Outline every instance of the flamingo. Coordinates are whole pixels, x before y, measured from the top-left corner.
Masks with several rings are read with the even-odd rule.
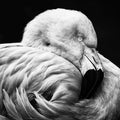
[[[86,15],[79,11],[62,9],[56,9],[48,10],[40,14],[30,21],[25,28],[22,39],[20,43],[10,43],[0,44],[0,119],[3,120],[112,120],[120,116],[119,108],[120,82],[120,69],[113,63],[102,55],[96,50],[97,44],[97,37],[92,23]]]

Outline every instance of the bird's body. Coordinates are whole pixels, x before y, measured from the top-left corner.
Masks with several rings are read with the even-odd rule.
[[[80,12],[71,10],[59,9],[50,10],[43,13],[34,18],[26,27],[21,43],[1,44],[0,47],[0,119],[5,120],[105,120],[113,120],[116,115],[116,111],[119,111],[119,106],[118,108],[120,102],[118,98],[120,91],[120,69],[107,59],[101,55],[96,51],[97,41],[96,35],[93,27],[91,22],[85,15]],[[102,70],[104,74],[100,74]]]
[[[79,92],[76,91],[80,91],[80,82],[82,78],[80,77],[82,77],[79,71],[73,64],[62,57],[47,51],[42,50],[35,48],[27,47],[23,45],[18,43],[19,44],[1,44],[0,47],[0,75],[1,80],[0,82],[1,94],[4,89],[10,97],[10,99],[14,102],[16,102],[16,89],[20,92],[21,88],[25,90],[27,95],[31,94],[35,92],[38,94],[44,95],[45,98],[50,100],[51,101],[59,102],[61,101],[66,103],[69,99],[71,103],[75,101],[77,101]],[[4,96],[1,96],[1,101],[4,102],[2,101],[3,97]],[[67,88],[71,86],[71,89]],[[15,104],[19,104],[19,102]],[[44,92],[49,91],[46,93]],[[1,110],[3,109],[2,107]]]
[[[76,86],[76,90],[77,88],[77,83],[79,86],[81,77],[80,73],[76,67],[68,61],[63,58],[62,57],[55,54],[38,49],[24,46],[21,44],[10,44],[8,45],[0,45],[0,53],[1,51],[0,58],[0,68],[1,74],[0,72],[1,82],[1,88],[4,89],[10,94],[12,93],[14,87],[14,91],[17,88],[22,87],[27,91],[33,92],[34,91],[40,91],[38,92],[48,89],[55,81],[56,85],[58,81],[59,84],[61,80],[63,82],[66,80],[67,83],[67,79],[72,77],[78,79],[77,81],[73,80],[73,82],[77,82],[76,85],[74,87]],[[48,80],[50,76],[51,78],[52,76],[51,80]],[[49,84],[49,86],[45,85],[48,84]],[[78,88],[79,89],[80,85]]]

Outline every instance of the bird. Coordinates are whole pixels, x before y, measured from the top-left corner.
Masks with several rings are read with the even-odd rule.
[[[84,120],[110,120],[117,119],[120,115],[119,109],[120,79],[120,68],[113,63],[102,55],[96,50],[97,46],[97,36],[92,23],[86,15],[79,11],[60,8],[56,8],[58,9],[46,10],[45,12],[41,13],[31,20],[25,27],[22,39],[20,43],[10,43],[0,44],[0,119],[3,120]]]

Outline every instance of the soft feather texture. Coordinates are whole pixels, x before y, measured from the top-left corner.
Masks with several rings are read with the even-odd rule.
[[[3,120],[116,120],[120,115],[120,102],[119,98],[120,92],[120,69],[116,66],[110,61],[97,52],[95,49],[97,45],[97,40],[95,32],[91,22],[83,13],[76,11],[72,10],[58,9],[50,10],[40,14],[36,17],[26,26],[22,41],[21,43],[3,44],[0,45],[0,119]],[[104,74],[103,80],[101,84],[96,91],[94,97],[88,98],[80,99],[81,87],[83,78],[87,71],[93,69],[97,70],[101,69]]]
[[[67,109],[71,109],[72,108],[67,108],[67,104],[65,108],[65,103],[68,103],[72,104],[76,101],[78,101],[78,98],[80,91],[81,74],[77,68],[71,63],[63,58],[52,53],[37,49],[28,47],[25,47],[20,44],[17,45],[11,44],[7,45],[1,45],[0,48],[0,62],[1,66],[0,69],[1,73],[0,71],[1,82],[0,80],[1,90],[1,101],[3,101],[3,103],[7,111],[11,117],[17,119],[21,116],[22,116],[24,120],[26,117],[30,119],[30,118],[34,119],[31,115],[32,111],[31,112],[27,109],[32,109],[34,113],[35,112],[39,115],[33,117],[38,117],[40,120],[44,114],[44,116],[49,116],[53,117],[55,115],[53,114],[58,114],[56,116],[60,115],[59,110]],[[31,94],[34,94],[37,107],[35,108],[29,103],[34,99],[32,98],[29,102],[29,97],[27,97]],[[45,100],[45,98],[41,95],[48,91],[47,95],[52,94],[50,99],[49,102]],[[58,109],[58,113],[55,113],[56,111]],[[52,107],[56,107],[53,110]],[[1,111],[3,108],[2,106]]]

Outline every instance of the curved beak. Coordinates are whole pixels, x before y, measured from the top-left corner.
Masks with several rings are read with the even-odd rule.
[[[86,50],[84,54],[83,53],[83,57],[81,61],[80,62],[80,70],[83,76],[84,76],[87,71],[92,69],[98,71],[100,68],[103,72],[102,65],[102,64],[98,54],[100,54],[94,49],[93,48],[91,52],[91,50]]]

